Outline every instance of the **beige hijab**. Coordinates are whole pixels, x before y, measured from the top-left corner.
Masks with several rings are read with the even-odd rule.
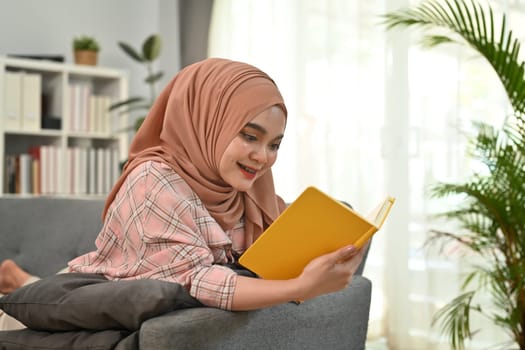
[[[280,92],[271,78],[263,72],[248,64],[217,58],[210,58],[186,67],[177,74],[161,93],[153,105],[147,117],[131,143],[128,160],[121,176],[116,183],[107,199],[103,214],[104,218],[108,208],[128,174],[140,163],[150,160],[162,161],[170,165],[189,185],[197,194],[207,209],[224,230],[231,229],[244,214],[247,246],[251,244],[284,208],[284,202],[275,193],[271,170],[255,182],[252,188],[245,193],[238,192],[222,180],[218,171],[218,166],[224,151],[232,140],[247,123],[262,111],[277,104],[286,113],[286,108]]]

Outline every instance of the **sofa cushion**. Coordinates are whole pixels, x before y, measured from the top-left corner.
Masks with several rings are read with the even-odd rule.
[[[47,197],[5,197],[0,200],[0,261],[7,259],[13,259],[24,269],[35,276],[44,277],[53,275],[65,267],[70,260],[89,251],[96,250],[94,242],[102,226],[101,214],[104,207],[104,199],[53,198]]]
[[[138,329],[144,320],[178,309],[199,306],[203,305],[188,294],[185,288],[178,284],[156,280],[109,281],[103,275],[76,273],[67,273],[51,276],[16,290],[0,299],[0,308],[33,330],[54,331],[122,329],[132,331]]]
[[[58,332],[55,333],[42,331],[36,331],[29,329],[12,331],[0,331],[0,349],[3,350],[112,350],[122,348],[121,344],[129,337],[134,337],[136,332],[129,336],[129,331],[119,330],[93,331],[80,331]]]

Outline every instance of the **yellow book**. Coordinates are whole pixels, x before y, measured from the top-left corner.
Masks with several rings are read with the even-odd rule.
[[[315,187],[308,187],[297,199],[288,206],[285,210],[242,255],[239,260],[240,264],[255,273],[262,278],[279,280],[293,278],[299,276],[307,264],[313,259],[324,254],[332,252],[344,246],[352,244],[359,248],[363,246],[381,227],[389,213],[391,208],[395,201],[393,197],[387,196],[366,218],[343,203],[332,198]]]

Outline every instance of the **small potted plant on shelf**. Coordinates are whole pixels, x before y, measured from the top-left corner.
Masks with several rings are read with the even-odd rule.
[[[88,36],[81,36],[79,37],[75,37],[73,41],[73,47],[75,63],[77,64],[90,65],[97,65],[97,58],[100,47],[99,43],[97,42],[95,38]]]

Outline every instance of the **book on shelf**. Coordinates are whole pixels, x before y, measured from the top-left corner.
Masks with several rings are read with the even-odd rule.
[[[15,193],[16,191],[15,185],[16,177],[16,160],[15,156],[11,155],[6,155],[5,158],[4,182],[4,191],[8,193]]]
[[[65,194],[84,195],[103,195],[109,192],[115,177],[120,176],[120,171],[115,172],[114,169],[118,170],[119,150],[114,148],[68,147],[66,155],[65,176],[64,186],[63,190]]]
[[[351,244],[360,248],[381,228],[396,199],[388,195],[365,217],[347,205],[333,198],[313,186],[309,187],[293,202],[281,214],[241,256],[238,263],[265,279],[275,279],[279,280],[294,278],[300,275],[307,264],[315,258]]]
[[[96,149],[94,148],[88,148],[87,153],[88,160],[87,172],[88,170],[87,178],[88,182],[87,191],[88,194],[96,194],[96,183],[97,179],[96,174]]]
[[[32,189],[32,159],[30,155],[25,153],[19,155],[20,171],[19,175],[20,179],[19,178],[20,186],[19,193],[25,195],[31,194],[33,190]]]
[[[111,97],[104,95],[98,95],[93,92],[93,88],[88,83],[69,83],[69,105],[70,109],[69,118],[69,131],[80,132],[109,133],[113,131],[111,127],[111,118],[109,110],[111,103]]]
[[[22,129],[29,131],[37,131],[41,129],[41,105],[42,77],[40,74],[32,73],[23,73],[22,76],[22,84],[21,82],[22,90],[21,96],[22,105],[21,109],[22,113]]]
[[[40,146],[30,146],[28,152],[31,157],[31,178],[32,194],[41,194],[41,171],[40,150]]]
[[[51,145],[40,145],[40,178],[41,194],[52,194],[56,193],[54,188],[55,178],[56,174],[54,170],[57,165],[54,161],[58,158],[54,155],[58,151],[58,147]]]
[[[42,78],[40,74],[14,71],[7,71],[3,74],[5,78],[4,85],[5,113],[5,127],[12,130],[18,130],[37,131],[41,129],[41,104]]]
[[[4,188],[6,193],[27,195],[40,193],[40,149],[36,146],[31,146],[27,152],[18,154],[10,154],[5,156],[5,180]]]
[[[22,121],[21,117],[22,109],[22,73],[16,72],[6,71],[4,77],[4,90],[5,112],[5,126],[7,129],[20,130],[22,126]]]

